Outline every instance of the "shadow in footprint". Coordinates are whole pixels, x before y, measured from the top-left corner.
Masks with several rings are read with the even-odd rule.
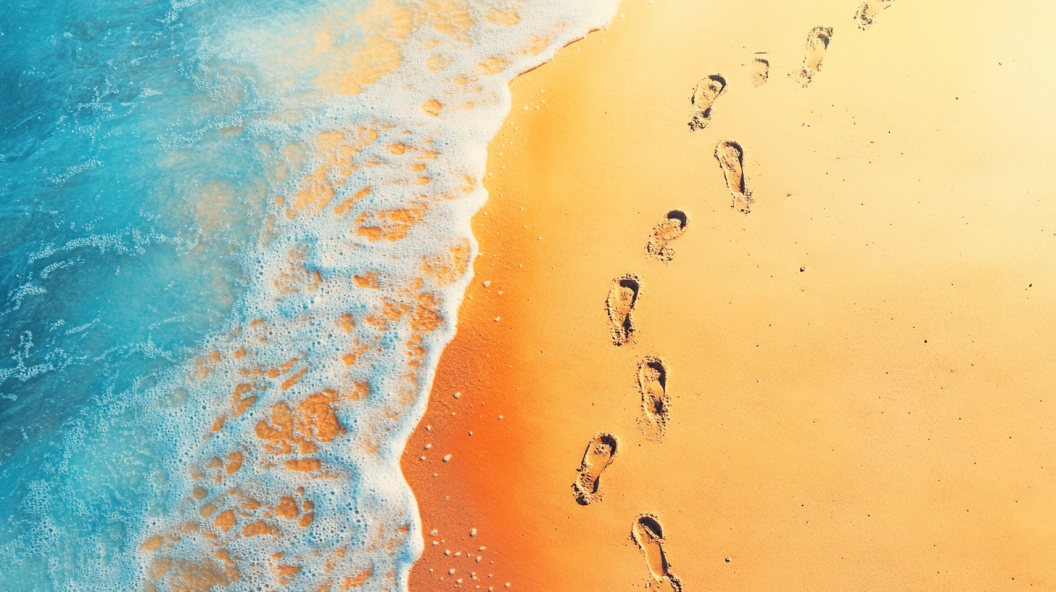
[[[670,398],[667,391],[668,371],[664,362],[659,357],[647,356],[638,364],[638,382],[642,400],[642,415],[639,419],[639,423],[646,437],[653,440],[661,440],[666,431],[666,427],[670,416]]]
[[[646,249],[646,255],[666,262],[672,260],[675,253],[673,248],[669,243],[683,235],[688,224],[688,218],[685,213],[680,210],[671,210],[666,215],[654,228],[647,244]]]
[[[614,435],[607,433],[600,433],[589,443],[578,471],[578,477],[572,486],[577,503],[583,506],[602,501],[603,494],[600,489],[600,476],[605,469],[614,459],[617,453],[618,442]]]
[[[751,190],[747,188],[748,180],[744,171],[744,151],[740,144],[731,140],[723,140],[717,144],[714,154],[723,172],[727,186],[733,197],[732,207],[746,214],[750,213],[750,207],[753,202]]]
[[[873,25],[878,14],[884,10],[890,7],[894,0],[868,0],[862,3],[855,15],[854,19],[860,29],[865,30]]]
[[[645,555],[647,566],[653,579],[658,583],[661,591],[666,583],[676,592],[682,592],[682,585],[680,580],[672,571],[663,547],[665,542],[662,527],[659,521],[655,516],[648,514],[642,514],[636,520],[632,527],[631,538],[639,547]]]
[[[690,98],[693,109],[689,123],[690,132],[706,128],[711,116],[714,102],[725,89],[727,84],[725,78],[718,74],[712,74],[699,81]]]
[[[832,27],[815,26],[810,32],[807,39],[805,55],[802,69],[797,73],[789,75],[805,88],[809,85],[813,77],[820,71],[825,53],[833,35]]]
[[[755,87],[759,87],[765,84],[768,80],[770,67],[769,57],[767,53],[763,52],[757,52],[754,56],[750,74],[752,83]]]
[[[629,343],[633,343],[636,331],[633,320],[633,311],[640,296],[640,280],[635,274],[627,274],[613,280],[606,302],[606,308],[610,325],[610,332],[614,345],[620,346]]]

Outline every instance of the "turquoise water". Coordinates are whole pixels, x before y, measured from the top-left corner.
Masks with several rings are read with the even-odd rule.
[[[257,81],[266,76],[248,55],[217,58],[216,35],[265,19],[273,23],[302,18],[312,2],[245,2],[41,2],[6,3],[0,15],[0,245],[3,300],[0,305],[0,471],[0,590],[58,590],[105,580],[131,590],[136,572],[129,534],[158,493],[144,469],[156,462],[158,444],[143,427],[137,402],[159,377],[187,358],[206,334],[222,324],[247,286],[238,257],[261,228],[268,188],[253,137],[217,133],[287,99],[258,93]],[[212,190],[230,194],[232,200],[206,213],[195,203],[196,196]]]
[[[0,590],[322,590],[344,577],[364,579],[364,589],[402,589],[423,546],[416,504],[398,466],[408,436],[422,414],[440,352],[454,334],[454,320],[476,251],[468,220],[484,204],[484,150],[510,108],[507,82],[613,16],[615,0],[597,0],[574,6],[555,0],[527,2],[515,26],[492,24],[482,17],[497,2],[468,1],[467,19],[428,2],[286,0],[5,3],[0,20],[0,390]],[[477,67],[485,58],[510,64],[499,73]],[[436,55],[449,65],[439,71],[427,64]]]

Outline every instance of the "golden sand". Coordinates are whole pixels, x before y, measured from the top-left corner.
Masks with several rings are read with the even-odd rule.
[[[413,590],[482,589],[607,591],[680,586],[685,590],[1018,590],[1056,587],[1056,398],[1053,394],[1056,286],[1053,280],[1056,239],[1056,112],[1051,107],[1056,71],[1049,28],[1056,5],[979,2],[702,2],[698,0],[626,0],[610,28],[562,50],[552,62],[513,81],[513,110],[489,149],[489,202],[473,223],[481,248],[454,341],[444,353],[426,417],[410,441],[402,463],[421,506],[427,550],[411,576]],[[609,465],[597,445],[604,433],[618,442]]]

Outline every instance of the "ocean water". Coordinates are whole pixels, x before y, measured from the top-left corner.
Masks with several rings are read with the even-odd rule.
[[[613,17],[616,0],[296,0],[50,2],[27,0],[0,9],[0,263],[0,590],[401,590],[422,546],[417,507],[397,464],[407,438],[423,412],[438,356],[455,331],[455,317],[476,251],[468,220],[483,205],[485,148],[510,108],[507,82]]]

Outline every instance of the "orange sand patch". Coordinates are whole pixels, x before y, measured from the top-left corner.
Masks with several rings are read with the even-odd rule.
[[[433,72],[438,72],[444,70],[452,61],[449,57],[439,54],[435,54],[428,59],[427,64],[427,69]]]
[[[225,471],[228,475],[232,475],[240,469],[243,463],[243,454],[239,451],[235,451],[228,454],[225,458],[227,464],[225,467]]]
[[[280,583],[287,584],[302,571],[300,566],[278,565],[273,567],[273,572],[280,577],[279,578]]]
[[[381,240],[393,241],[402,240],[416,223],[422,219],[427,211],[427,206],[421,204],[413,208],[403,208],[379,211],[375,215],[379,222],[380,226],[362,226],[357,229],[357,234],[364,237],[373,242]]]
[[[361,345],[351,352],[342,356],[342,362],[347,366],[352,366],[361,355],[365,352],[370,349],[370,345]]]
[[[492,75],[503,71],[509,66],[509,62],[505,58],[497,57],[489,57],[478,64],[478,67],[481,72],[486,75]]]
[[[300,381],[304,377],[308,370],[308,368],[304,368],[283,382],[280,387],[280,390],[287,390],[292,387]]]
[[[279,529],[273,525],[267,523],[261,520],[258,520],[244,526],[241,532],[244,537],[249,537],[266,535],[275,536],[279,535]]]
[[[165,575],[171,570],[172,564],[172,560],[168,558],[163,558],[157,560],[153,563],[148,571],[148,579],[153,580],[159,579]]]
[[[214,523],[217,528],[226,533],[235,525],[236,521],[233,510],[226,510],[215,518]]]
[[[379,289],[378,280],[378,276],[376,272],[366,272],[363,276],[354,275],[353,280],[357,287],[371,289]]]
[[[346,590],[362,586],[374,573],[374,566],[372,565],[351,576],[347,576],[342,580],[341,589]]]
[[[443,107],[443,106],[438,100],[434,99],[430,99],[423,105],[423,109],[427,114],[435,117],[438,116]]]
[[[292,497],[282,497],[279,504],[275,509],[275,515],[281,518],[290,519],[297,518],[300,514],[298,507],[295,501]]]
[[[257,401],[257,397],[248,397],[238,402],[236,409],[236,413],[239,417]]]
[[[282,270],[278,272],[273,284],[279,290],[280,294],[289,294],[299,292],[303,290],[312,291],[316,289],[321,282],[321,275],[319,271],[307,269],[303,264],[307,253],[306,248],[300,246],[289,250],[287,264]]]
[[[345,313],[340,316],[335,322],[335,324],[348,334],[355,326],[354,322],[350,313]]]
[[[334,211],[335,215],[342,216],[346,215],[349,212],[356,202],[365,197],[371,192],[371,188],[369,187],[359,191],[351,198],[341,203]]]
[[[369,315],[365,320],[368,323],[383,330],[388,327],[389,323],[397,321],[405,314],[411,310],[411,307],[405,304],[386,299],[383,304],[379,313]]]
[[[310,395],[293,410],[284,402],[280,402],[273,406],[270,424],[262,419],[256,426],[256,437],[269,443],[265,448],[267,452],[279,455],[291,454],[295,448],[302,454],[308,454],[317,450],[319,442],[325,443],[347,432],[336,417],[335,408],[339,394],[335,391],[326,388],[323,392]]]
[[[164,542],[163,536],[155,535],[150,537],[145,541],[141,544],[141,548],[148,551],[155,551],[159,549]]]
[[[225,570],[209,559],[201,565],[191,564],[182,560],[175,563],[168,580],[172,590],[178,590],[182,592],[208,592],[216,586],[228,586],[233,582]]]
[[[440,287],[447,286],[463,276],[468,268],[471,250],[468,240],[463,239],[458,246],[449,248],[449,257],[445,258],[438,257],[425,262],[423,266],[423,272],[435,278]]]
[[[507,26],[517,25],[521,19],[516,10],[509,8],[502,10],[491,8],[485,12],[485,20],[492,23]]]
[[[300,460],[289,460],[284,463],[285,467],[293,471],[302,472],[310,472],[318,470],[321,466],[321,461],[314,459],[302,459]]]

